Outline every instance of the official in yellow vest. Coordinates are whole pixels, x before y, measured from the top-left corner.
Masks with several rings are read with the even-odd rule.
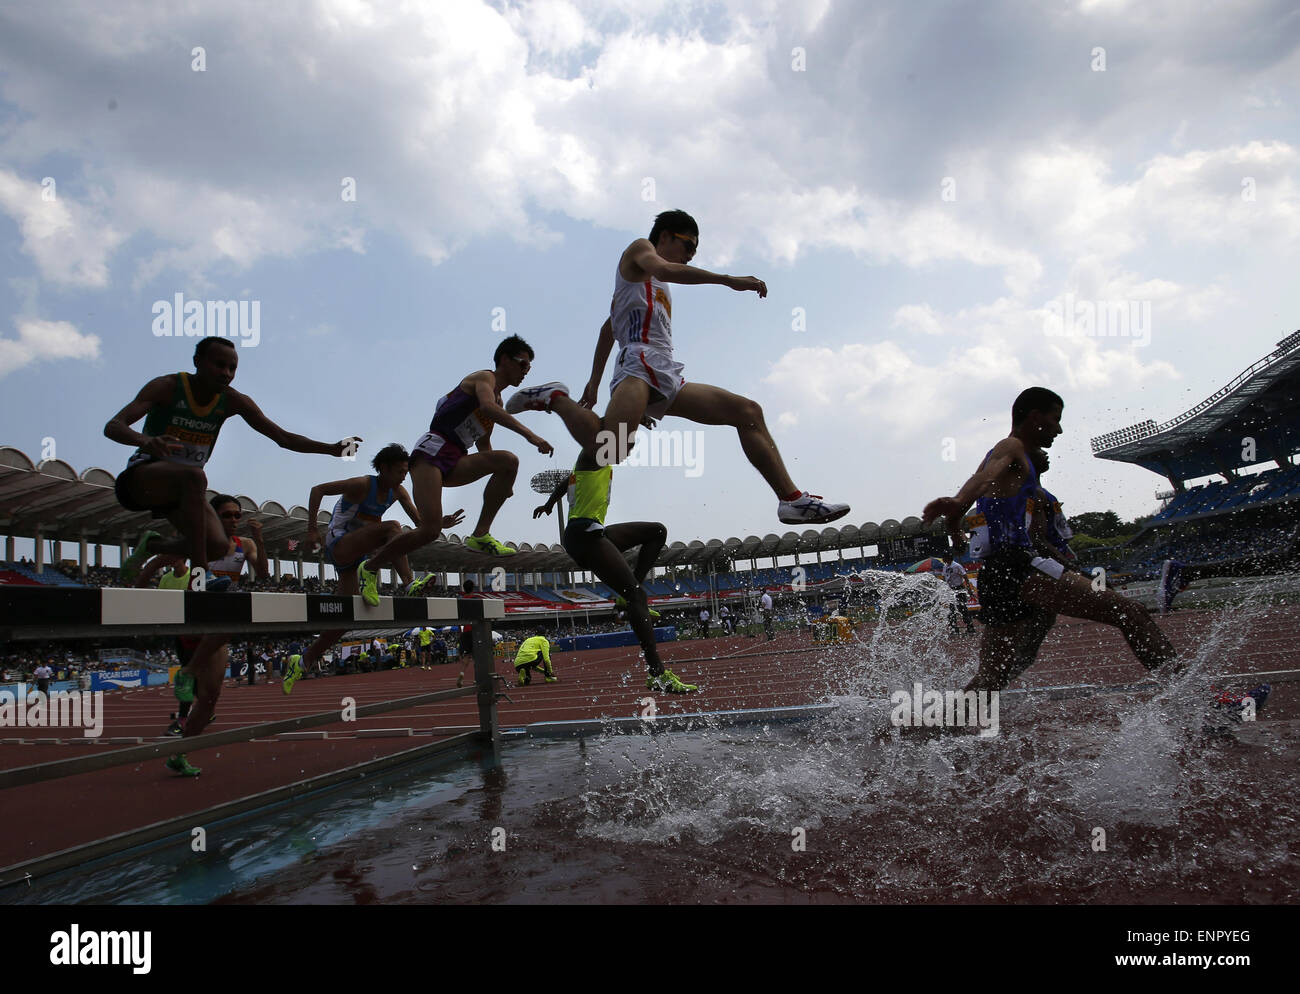
[[[543,674],[546,683],[555,683],[559,681],[554,673],[551,662],[549,641],[544,636],[534,636],[523,641],[516,656],[515,665],[518,686],[528,686],[531,682],[531,671],[536,669]]]

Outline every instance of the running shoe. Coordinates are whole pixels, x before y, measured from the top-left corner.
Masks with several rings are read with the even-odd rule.
[[[165,763],[166,768],[185,777],[196,777],[200,775],[201,769],[190,765],[184,754],[178,754],[168,759]]]
[[[195,677],[184,669],[180,669],[176,673],[174,681],[174,694],[177,700],[182,703],[190,703],[194,701],[196,684]]]
[[[141,535],[131,555],[121,564],[120,571],[121,581],[127,584],[133,584],[138,577],[142,567],[149,557],[148,547],[151,542],[160,537],[158,532],[151,530],[145,530]]]
[[[556,683],[560,682],[558,677],[553,677],[547,676],[549,677],[545,677],[545,682],[549,684]]]
[[[158,585],[158,589],[171,589],[188,590],[191,577],[191,572],[188,568],[185,573],[177,575],[173,570],[166,571],[161,575]]]
[[[666,693],[684,693],[698,691],[698,686],[683,683],[676,675],[667,669],[657,675],[647,674],[646,689]]]
[[[406,596],[416,597],[421,596],[421,592],[434,580],[434,573],[430,572],[423,577],[413,580],[411,584],[407,587]]]
[[[1157,604],[1160,615],[1168,612],[1174,599],[1182,588],[1180,584],[1181,572],[1185,564],[1176,560],[1170,559],[1163,562],[1157,596]]]
[[[515,391],[505,405],[505,410],[511,414],[517,414],[529,410],[534,410],[550,412],[552,399],[557,395],[570,396],[569,388],[561,382],[553,381],[533,387],[519,389]]]
[[[516,550],[509,548],[501,543],[489,534],[481,536],[472,535],[465,539],[465,546],[473,550],[501,556],[507,556],[516,554]]]
[[[836,520],[848,514],[850,510],[850,505],[826,503],[820,496],[804,492],[794,501],[780,501],[778,509],[778,518],[783,524],[821,524]]]
[[[305,674],[301,664],[301,656],[296,654],[289,657],[287,668],[282,683],[282,690],[285,695],[289,695],[297,681],[303,678]]]
[[[358,564],[357,568],[361,586],[361,595],[366,603],[371,606],[379,606],[379,596],[377,584],[377,574],[367,569],[364,560]]]
[[[183,727],[177,718],[174,712],[171,716],[171,722],[168,727],[165,734],[169,736],[180,736],[183,732]]]
[[[616,596],[614,601],[616,608],[620,611],[626,612],[628,608],[628,603],[626,599],[621,596]],[[658,619],[662,617],[660,613],[647,605],[647,609],[649,614],[652,619]]]

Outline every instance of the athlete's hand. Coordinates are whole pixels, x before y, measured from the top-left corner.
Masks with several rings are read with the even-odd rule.
[[[581,408],[594,409],[598,399],[599,385],[599,379],[593,379],[586,384],[578,403]]]
[[[263,526],[262,522],[256,519],[249,521],[248,525],[253,537],[260,545],[262,540]]]
[[[530,433],[531,436],[527,440],[530,444],[536,447],[541,454],[548,455],[553,455],[553,447],[545,440],[540,437]]]
[[[957,499],[950,497],[935,499],[928,503],[923,510],[922,521],[923,525],[928,525],[940,516],[951,519],[959,515],[962,510]]]
[[[342,457],[355,458],[356,454],[363,439],[357,436],[353,436],[335,443],[334,447],[337,451],[332,453],[337,457]]]
[[[321,543],[320,536],[317,527],[312,526],[307,529],[305,543],[308,551],[314,553],[319,550]]]
[[[457,509],[456,511],[443,517],[441,526],[445,529],[457,525],[463,521],[464,517],[464,509]]]
[[[176,437],[168,435],[151,437],[145,445],[141,446],[142,450],[160,460],[167,460],[170,456],[184,453],[184,447]]]
[[[544,504],[534,509],[533,515],[534,519],[537,519],[544,514],[549,515],[552,509],[552,505],[548,504]]]
[[[767,293],[767,288],[765,282],[755,277],[750,276],[748,277],[731,277],[728,285],[734,290],[743,292],[752,290],[756,292],[761,299],[766,297]]]

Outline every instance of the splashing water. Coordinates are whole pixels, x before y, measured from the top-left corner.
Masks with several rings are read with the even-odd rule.
[[[1213,616],[1201,642],[1181,647],[1185,671],[1153,694],[1102,693],[1062,700],[1004,696],[1000,735],[954,736],[927,741],[878,735],[889,726],[890,692],[921,682],[928,688],[960,688],[971,672],[946,651],[950,591],[930,577],[866,573],[863,586],[881,598],[875,622],[855,644],[830,648],[826,695],[839,706],[830,716],[799,726],[711,729],[697,736],[609,737],[588,743],[586,788],[577,800],[579,831],[590,838],[632,845],[707,845],[711,861],[808,891],[884,901],[1166,899],[1173,895],[1230,900],[1295,899],[1298,880],[1296,742],[1226,749],[1205,743],[1199,725],[1209,706],[1208,676],[1242,651],[1253,627],[1267,619],[1267,608],[1255,599]],[[802,852],[789,843],[802,831],[808,842]],[[1285,770],[1291,784],[1275,783],[1276,770]]]

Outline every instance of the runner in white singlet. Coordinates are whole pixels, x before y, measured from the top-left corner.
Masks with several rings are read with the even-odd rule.
[[[729,425],[736,429],[746,456],[778,496],[778,519],[787,524],[814,524],[835,521],[849,512],[849,505],[829,503],[796,487],[766,426],[760,404],[718,387],[683,381],[683,365],[674,358],[671,328],[672,299],[668,284],[713,284],[766,296],[766,283],[756,278],[721,275],[687,265],[698,247],[699,233],[696,221],[683,211],[669,211],[658,215],[648,238],[636,240],[623,251],[617,268],[610,317],[601,328],[591,376],[578,403],[563,384],[555,381],[514,393],[505,407],[507,411],[544,410],[559,414],[577,442],[606,465],[625,461],[634,443],[639,424],[671,414],[705,425]],[[614,344],[620,345],[608,405],[603,420],[594,413],[601,378]]]

